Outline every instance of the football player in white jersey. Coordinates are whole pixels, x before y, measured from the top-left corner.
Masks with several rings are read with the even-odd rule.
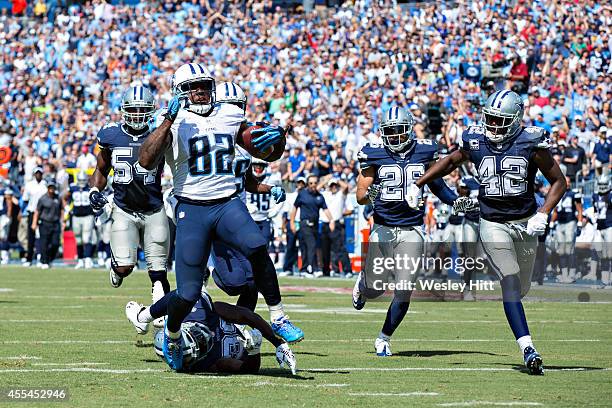
[[[165,111],[158,116],[157,127],[140,149],[139,164],[146,169],[154,169],[164,156],[173,173],[174,193],[178,202],[176,210],[177,231],[176,242],[176,267],[177,293],[169,300],[163,350],[166,361],[173,370],[182,369],[182,341],[180,331],[181,322],[199,299],[206,270],[206,264],[213,240],[218,239],[240,250],[251,264],[257,289],[262,293],[270,311],[273,331],[288,342],[303,340],[303,332],[291,323],[284,312],[274,265],[267,251],[265,239],[249,214],[244,203],[236,196],[236,181],[232,166],[236,143],[243,145],[242,134],[248,127],[242,109],[229,103],[215,104],[215,80],[202,64],[193,63],[180,66],[173,76],[173,97]],[[277,160],[283,153],[285,144],[284,131],[281,127],[268,125],[251,131],[253,146],[269,161]]]

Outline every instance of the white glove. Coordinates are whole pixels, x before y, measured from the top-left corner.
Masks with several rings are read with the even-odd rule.
[[[414,209],[418,209],[423,203],[421,194],[421,190],[415,183],[411,183],[408,187],[405,198],[409,206]]]
[[[245,326],[240,327],[236,324],[242,336],[242,338],[239,337],[239,340],[248,355],[255,355],[260,354],[260,350],[262,343],[263,338],[261,332],[256,329],[249,330],[243,327]]]
[[[479,205],[477,201],[469,197],[458,197],[453,204],[453,212],[455,215],[459,213],[465,213],[477,211],[479,209]]]
[[[293,375],[296,375],[297,364],[296,360],[291,350],[287,344],[283,343],[277,347],[276,352],[276,358],[278,363],[281,368],[285,366],[290,369]]]
[[[367,196],[369,200],[373,205],[380,191],[382,186],[379,184],[373,184],[368,188],[367,192]]]
[[[527,234],[534,236],[539,236],[544,234],[548,223],[548,214],[540,212],[538,212],[528,220],[527,225]]]

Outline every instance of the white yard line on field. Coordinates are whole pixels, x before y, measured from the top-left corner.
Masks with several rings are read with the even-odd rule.
[[[13,291],[15,290],[11,288],[0,288],[0,293],[14,292]]]
[[[416,391],[414,392],[388,393],[384,392],[356,392],[348,393],[348,395],[353,396],[366,396],[387,397],[400,397],[423,396],[437,396],[442,395],[436,392],[422,392]]]
[[[395,339],[394,337],[393,342],[415,342],[430,343],[435,342],[439,343],[468,342],[507,342],[511,340],[507,339],[467,339],[469,338],[461,339]],[[330,342],[341,343],[364,342],[370,342],[374,340],[370,338],[363,338],[361,339],[357,338],[355,339],[306,339],[307,342]],[[600,342],[603,340],[597,339],[538,339],[538,342]]]
[[[250,384],[244,384],[244,386],[258,387],[267,386],[289,387],[300,388],[335,388],[346,387],[350,384],[339,384],[335,383],[325,384],[302,384],[280,383],[276,383],[268,381],[260,381]]]
[[[501,402],[497,401],[466,401],[464,402],[442,403],[438,403],[437,406],[446,407],[461,407],[482,406],[480,405],[489,406],[541,406],[544,404],[536,402],[518,401]]]
[[[507,321],[503,320],[410,320],[409,324],[493,324],[508,325]],[[291,319],[297,323],[344,323],[348,324],[359,323],[365,323],[380,324],[380,321],[376,320],[331,320],[333,321],[322,319]],[[612,321],[607,322],[603,321],[585,320],[586,321],[574,320],[530,320],[529,323],[538,324],[612,324]]]
[[[79,362],[75,363],[33,363],[32,366],[75,366],[77,367],[82,366],[103,365],[108,365],[111,363],[101,362]]]
[[[77,372],[81,373],[85,372],[94,373],[125,374],[140,373],[159,373],[168,372],[165,370],[143,369],[111,369],[101,368],[79,367],[72,367],[68,368],[26,369],[0,369],[0,373],[17,373],[40,372]]]
[[[503,367],[394,367],[332,367],[328,368],[303,368],[302,371],[315,372],[344,371],[353,371],[357,372],[361,371],[374,372],[388,372],[417,371],[435,371],[450,372],[457,371],[476,372],[480,371],[485,372],[510,371],[517,371],[513,368]],[[566,371],[570,372],[585,371],[589,371],[589,368],[579,367],[573,368],[551,369],[546,369],[547,372],[562,372]],[[596,371],[608,371],[612,368],[600,368]]]
[[[71,323],[89,323],[112,322],[125,322],[125,319],[8,319],[4,320],[0,320],[0,324],[5,322],[10,323]]]
[[[30,356],[24,355],[22,356],[12,356],[0,357],[0,360],[40,360],[43,358],[35,356]]]
[[[0,345],[3,344],[134,344],[136,341],[124,340],[39,340],[12,340],[8,341],[0,341]]]

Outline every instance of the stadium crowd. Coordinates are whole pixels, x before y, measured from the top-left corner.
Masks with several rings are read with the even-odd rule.
[[[67,6],[38,0],[14,16],[4,9],[0,18],[0,46],[2,50],[0,89],[3,99],[0,114],[0,146],[10,146],[11,156],[1,171],[16,200],[21,198],[25,184],[32,179],[34,168],[43,167],[44,178],[56,178],[60,193],[67,187],[72,169],[91,170],[95,165],[96,133],[104,123],[120,120],[118,109],[124,88],[137,82],[152,88],[160,108],[171,98],[170,77],[179,64],[193,60],[205,63],[217,79],[238,83],[248,95],[247,118],[293,126],[284,158],[271,166],[290,191],[299,177],[310,175],[339,178],[354,187],[357,173],[356,154],[366,142],[378,140],[377,128],[382,112],[393,103],[408,107],[416,119],[416,137],[438,139],[442,154],[456,146],[463,129],[480,119],[479,106],[493,89],[511,88],[524,96],[526,105],[525,124],[541,126],[550,131],[555,153],[572,179],[588,179],[609,169],[612,136],[610,42],[612,7],[597,1],[572,2],[548,0],[534,2],[497,0],[451,3],[422,3],[418,6],[400,6],[388,1],[357,0],[335,8],[318,8],[314,11],[280,9],[271,2],[194,0],[182,2],[142,2],[134,6],[113,6],[101,0]]]

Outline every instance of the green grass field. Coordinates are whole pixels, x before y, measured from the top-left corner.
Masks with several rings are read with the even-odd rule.
[[[284,302],[292,320],[304,328],[306,339],[293,347],[299,370],[297,378],[277,367],[272,346],[266,343],[262,349],[262,371],[257,377],[173,374],[153,353],[151,336],[138,336],[124,315],[124,306],[128,300],[150,303],[150,284],[146,274],[138,272],[129,277],[120,289],[110,288],[105,271],[42,270],[1,266],[0,274],[0,388],[68,388],[69,400],[52,406],[155,407],[175,403],[204,407],[211,406],[221,407],[442,406],[612,406],[612,291],[586,288],[534,287],[525,305],[534,342],[545,359],[546,375],[541,377],[530,376],[521,370],[522,360],[498,301],[463,302],[415,300],[407,317],[394,336],[392,346],[395,356],[381,359],[373,353],[373,342],[383,322],[387,303],[370,302],[361,313],[351,309],[350,281],[282,279]],[[588,293],[590,302],[577,302],[580,292]],[[39,407],[47,404],[38,402],[9,405]],[[216,300],[225,298],[218,290],[210,290]],[[262,315],[267,318],[267,310],[260,308]]]

